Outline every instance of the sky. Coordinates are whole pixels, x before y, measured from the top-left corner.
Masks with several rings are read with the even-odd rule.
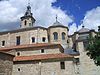
[[[33,16],[36,20],[36,24],[34,25],[39,26],[48,27],[52,25],[53,25],[53,24],[56,20],[56,14],[58,17],[58,21],[62,24],[69,27],[69,33],[70,35],[82,28],[82,24],[83,25],[87,28],[91,29],[95,29],[97,32],[98,27],[100,24],[100,0],[30,0],[30,4],[32,9]],[[0,0],[0,31],[15,30],[13,29],[19,28],[20,24],[20,17],[23,16],[26,10],[27,4],[28,4],[28,0]]]

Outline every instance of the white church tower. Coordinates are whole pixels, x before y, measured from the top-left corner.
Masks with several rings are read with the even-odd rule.
[[[32,15],[30,3],[28,3],[27,9],[24,15],[24,16],[21,17],[20,20],[21,18],[21,23],[20,27],[23,28],[29,27],[33,27],[33,26],[35,22],[36,21]]]

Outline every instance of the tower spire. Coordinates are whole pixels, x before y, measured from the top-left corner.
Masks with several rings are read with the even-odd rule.
[[[30,0],[28,0],[28,4],[27,9],[25,13],[25,16],[32,16],[30,3]]]
[[[31,11],[30,0],[28,0],[26,12],[25,12],[24,16],[21,17],[21,28],[32,27],[33,25],[34,23],[35,25],[35,21],[36,21],[32,15],[33,15]]]

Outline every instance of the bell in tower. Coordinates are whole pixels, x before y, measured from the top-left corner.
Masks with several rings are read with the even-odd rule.
[[[29,27],[33,27],[33,26],[35,22],[36,21],[32,15],[30,3],[28,3],[27,9],[24,15],[24,16],[21,17],[21,23],[20,27],[23,28]]]

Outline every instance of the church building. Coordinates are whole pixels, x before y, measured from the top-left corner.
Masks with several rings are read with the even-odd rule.
[[[83,25],[82,28],[78,31],[76,32],[72,35],[68,35],[68,31],[69,31],[68,27],[60,23],[57,19],[57,17],[56,16],[56,20],[52,25],[47,28],[40,26],[35,26],[35,22],[36,20],[33,16],[32,12],[31,11],[31,7],[29,4],[25,13],[20,19],[21,19],[21,24],[19,29],[1,32],[0,33],[0,52],[4,52],[15,56],[13,59],[13,61],[12,74],[6,74],[9,75],[99,75],[100,73],[100,67],[97,67],[94,63],[86,54],[86,47],[88,43],[87,37],[91,34],[94,36],[95,36],[97,32],[94,30],[90,30],[86,28]],[[3,75],[5,75],[4,73]]]

